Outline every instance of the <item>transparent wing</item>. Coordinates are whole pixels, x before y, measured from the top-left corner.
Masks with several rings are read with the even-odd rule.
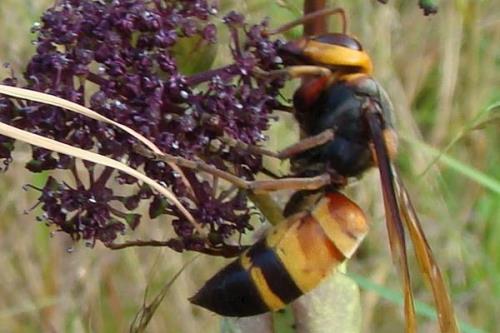
[[[400,275],[403,281],[404,303],[405,318],[406,323],[405,332],[416,332],[416,322],[414,302],[408,265],[404,229],[399,212],[397,199],[395,194],[394,183],[394,177],[386,146],[383,137],[383,129],[382,121],[377,114],[367,110],[366,117],[370,130],[380,174],[386,217],[386,223],[390,244],[391,253]]]
[[[410,200],[408,193],[396,170],[393,165],[392,172],[395,179],[395,186],[397,197],[399,204],[399,211],[405,225],[411,237],[416,257],[421,271],[426,281],[431,287],[435,304],[437,309],[439,325],[442,332],[459,332],[456,322],[453,305],[449,296],[445,282],[428,243],[413,205]]]

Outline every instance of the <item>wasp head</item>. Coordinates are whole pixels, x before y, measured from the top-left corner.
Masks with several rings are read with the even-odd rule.
[[[368,54],[364,51],[360,42],[353,37],[342,33],[330,33],[326,34],[305,37],[285,43],[279,50],[281,56],[288,65],[314,65],[328,68],[334,72],[339,71],[346,73],[355,72],[360,73],[371,74],[373,70],[372,62]]]

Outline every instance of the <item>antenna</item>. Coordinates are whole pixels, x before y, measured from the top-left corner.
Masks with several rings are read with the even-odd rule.
[[[329,8],[317,11],[303,16],[298,19],[285,24],[273,30],[267,31],[265,33],[266,36],[269,36],[281,33],[287,31],[296,26],[301,25],[308,21],[312,20],[319,17],[335,15],[335,14],[339,15],[342,21],[342,33],[346,35],[347,29],[347,20],[345,10],[342,8],[339,7],[335,8]]]

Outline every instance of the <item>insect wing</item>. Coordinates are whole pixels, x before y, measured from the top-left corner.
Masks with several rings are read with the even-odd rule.
[[[399,211],[412,240],[416,257],[421,271],[426,281],[431,287],[438,314],[438,320],[442,332],[459,332],[456,322],[453,305],[450,299],[444,280],[428,243],[413,205],[410,200],[408,193],[397,172],[393,166],[393,173],[395,177],[395,185],[399,203]]]
[[[416,322],[414,302],[408,265],[404,229],[399,212],[397,200],[394,188],[394,180],[386,146],[383,137],[382,121],[378,115],[366,109],[366,118],[368,123],[372,138],[380,175],[386,215],[386,222],[390,244],[391,253],[403,281],[405,319],[406,323],[405,332],[416,332]]]

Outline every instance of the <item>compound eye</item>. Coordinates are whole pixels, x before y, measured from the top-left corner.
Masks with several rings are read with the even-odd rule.
[[[330,33],[316,36],[312,38],[315,41],[322,43],[341,46],[358,51],[362,51],[363,49],[360,43],[355,39],[345,34],[337,33]]]

